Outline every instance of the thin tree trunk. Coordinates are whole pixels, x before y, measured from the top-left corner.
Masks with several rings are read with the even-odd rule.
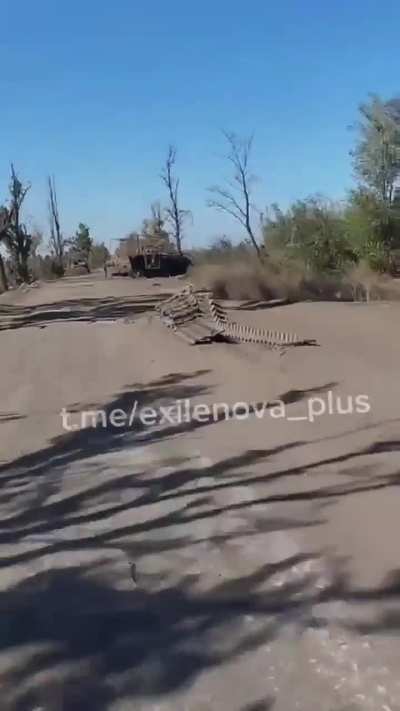
[[[16,256],[16,261],[17,273],[19,278],[22,283],[29,283],[29,275],[28,258],[28,254],[26,251],[25,246],[21,245]]]
[[[1,254],[0,255],[0,278],[1,286],[4,291],[8,291],[8,282],[4,264],[3,258]]]
[[[29,270],[27,260],[25,256],[21,255],[21,259],[19,265],[19,273],[21,280],[25,283],[29,283]]]
[[[176,232],[175,236],[177,249],[179,255],[182,256],[181,235],[180,223],[180,219],[179,212],[176,206],[175,207],[175,214]]]
[[[248,192],[247,185],[245,180],[245,176],[242,176],[242,181],[243,191],[245,199],[245,216],[246,229],[252,243],[255,249],[258,258],[261,263],[263,263],[263,259],[260,248],[255,237],[251,226],[250,213],[250,197]]]
[[[249,221],[246,221],[246,229],[250,238],[251,241],[255,249],[258,258],[261,263],[263,263],[263,256],[260,248],[256,240],[250,225]]]

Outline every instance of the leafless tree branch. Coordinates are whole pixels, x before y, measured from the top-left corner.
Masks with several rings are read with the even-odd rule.
[[[49,193],[48,203],[50,230],[50,248],[54,254],[60,267],[63,268],[65,243],[61,231],[57,196],[54,176],[48,178],[48,195]]]
[[[240,200],[227,188],[216,186],[209,188],[209,192],[215,196],[207,201],[208,206],[231,215],[235,219],[244,227],[253,245],[260,260],[262,261],[261,251],[256,239],[252,225],[252,211],[255,209],[251,201],[251,185],[253,178],[249,172],[249,163],[253,142],[253,135],[246,139],[240,139],[233,133],[222,131],[229,147],[229,151],[226,158],[233,168],[233,180],[227,182],[231,190],[238,189],[240,196]]]
[[[165,210],[166,220],[171,226],[178,253],[182,255],[182,248],[183,226],[186,219],[191,216],[191,211],[179,208],[179,195],[180,179],[174,176],[174,170],[176,163],[177,150],[174,145],[170,145],[168,151],[163,170],[161,175],[161,179],[167,189],[169,200],[169,205]]]

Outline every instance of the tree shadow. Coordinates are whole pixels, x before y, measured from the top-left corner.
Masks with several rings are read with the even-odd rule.
[[[346,561],[339,567],[332,583],[326,590],[322,592],[319,599],[319,603],[343,602],[356,607],[361,613],[364,607],[368,613],[363,615],[363,619],[357,619],[350,613],[345,620],[342,620],[342,626],[348,631],[363,635],[388,634],[398,637],[400,630],[400,568],[395,569],[387,573],[382,582],[374,587],[359,587],[352,584],[349,566],[345,567]],[[321,612],[318,616],[314,615],[314,622],[321,626],[327,624],[328,620]]]
[[[26,415],[24,415],[16,413],[0,413],[0,424],[3,423],[16,421],[27,418],[26,417]]]
[[[374,445],[341,455],[328,457],[309,464],[303,464],[255,474],[242,471],[259,463],[267,465],[270,458],[306,444],[302,441],[289,442],[274,448],[248,451],[201,467],[175,455],[163,464],[163,468],[158,474],[154,464],[133,468],[127,465],[107,464],[107,457],[118,452],[135,451],[136,446],[146,447],[223,421],[226,417],[222,414],[214,421],[200,422],[196,420],[147,429],[140,421],[133,427],[113,427],[107,419],[107,426],[74,431],[57,437],[45,448],[0,466],[1,505],[14,504],[14,511],[5,510],[0,528],[0,544],[15,544],[29,536],[54,537],[69,529],[95,523],[106,528],[96,536],[81,534],[78,541],[62,541],[41,549],[34,548],[19,554],[0,558],[0,568],[31,560],[44,553],[101,545],[121,539],[141,536],[151,529],[161,530],[219,518],[229,513],[261,509],[272,503],[318,502],[322,504],[340,498],[399,485],[399,473],[383,476],[374,471],[366,473],[365,467],[358,464],[346,472],[350,481],[299,490],[290,485],[290,481],[329,465],[346,463],[376,452]],[[190,373],[171,373],[144,386],[133,385],[104,406],[106,414],[118,409],[128,411],[134,398],[141,407],[169,402],[173,393],[176,402],[207,393],[207,387],[186,382],[208,372],[203,370]],[[287,481],[287,490],[227,504],[215,503],[215,495],[243,487],[268,486],[278,481]],[[174,511],[112,529],[107,524],[116,516],[130,511],[139,514],[140,510],[155,504],[178,507]],[[57,497],[64,473],[78,465],[83,485]],[[298,401],[312,392],[322,392],[335,384],[329,383],[324,386],[285,393],[279,399],[290,403]],[[312,525],[316,522],[291,522],[288,517],[282,527],[296,527]],[[385,452],[385,442],[379,442],[379,453]],[[396,444],[391,441],[386,445],[391,452]],[[97,476],[94,484],[90,479],[94,471]]]
[[[304,574],[296,579],[288,578],[277,588],[272,581],[276,573],[288,573],[301,561],[307,562],[311,559],[306,554],[300,558],[289,558],[276,565],[266,565],[233,579],[223,579],[205,590],[200,585],[200,575],[186,575],[172,582],[160,572],[155,581],[143,585],[132,582],[132,589],[119,589],[107,580],[107,567],[100,561],[90,567],[72,566],[40,572],[0,594],[1,629],[0,656],[11,655],[13,661],[2,675],[2,699],[7,711],[29,711],[38,705],[47,711],[88,710],[105,711],[118,699],[129,701],[165,699],[168,695],[190,688],[196,678],[208,670],[219,668],[243,655],[273,642],[288,624],[295,624],[300,631],[317,624],[313,608],[321,602],[344,600],[367,602],[373,600],[382,602],[399,595],[398,574],[396,584],[369,590],[359,590],[349,584],[346,575],[339,574],[323,592],[315,587],[315,576]],[[389,629],[394,634],[399,632],[400,614],[391,611],[374,623],[345,625],[349,629],[365,634]],[[243,707],[243,711],[252,711],[273,708],[274,698],[268,697]],[[336,621],[332,619],[319,620],[320,627]]]
[[[289,404],[293,404],[299,402],[312,395],[313,396],[324,393],[333,389],[338,385],[338,381],[332,381],[318,387],[314,387],[306,389],[293,389],[286,392],[279,397],[278,400],[281,400],[285,405]]]
[[[313,586],[314,573],[305,573],[294,579],[289,574],[294,567],[313,561],[320,554],[300,553],[231,578],[221,571],[220,581],[203,590],[201,573],[180,573],[175,580],[164,569],[147,576],[142,570],[143,561],[150,556],[188,555],[188,551],[205,545],[217,548],[245,542],[257,535],[320,525],[325,505],[351,495],[400,485],[399,473],[384,476],[357,463],[346,482],[333,485],[310,485],[302,492],[297,479],[332,464],[353,463],[355,459],[397,450],[398,443],[390,440],[307,464],[269,469],[270,458],[306,444],[300,440],[271,448],[249,450],[215,463],[196,464],[189,457],[173,455],[158,464],[109,464],[103,457],[160,443],[206,426],[218,426],[224,417],[212,422],[193,421],[148,428],[139,421],[135,427],[96,427],[59,436],[39,452],[28,454],[0,467],[2,520],[0,524],[1,566],[8,575],[12,566],[34,563],[32,574],[0,594],[0,651],[14,660],[2,680],[9,711],[27,711],[38,705],[49,711],[88,709],[105,710],[117,699],[157,698],[187,687],[204,671],[220,666],[274,639],[289,619],[304,627],[315,623],[314,604],[340,600],[357,603],[376,601],[381,614],[369,622],[371,632],[398,625],[400,620],[383,606],[399,597],[398,577],[376,590],[356,589],[346,573],[340,570],[323,590]],[[128,409],[136,398],[140,407],[160,405],[208,394],[208,387],[193,381],[209,372],[203,370],[187,373],[172,373],[143,385],[133,383],[103,407],[107,413],[117,409]],[[113,568],[107,562],[73,566],[73,557],[85,551],[103,556],[105,547],[119,555],[127,575],[132,564],[136,571],[131,589],[119,589]],[[259,518],[220,530],[208,526],[210,522],[227,520],[231,515],[260,510]],[[321,506],[313,517],[293,516],[291,503],[316,500]],[[291,403],[335,386],[331,384],[282,394],[279,399]],[[63,567],[37,573],[37,567],[49,556],[61,556]],[[64,488],[63,478],[75,467],[79,467],[79,486]],[[268,488],[262,495],[241,497],[240,490],[255,486]],[[289,576],[279,588],[274,587],[273,576]],[[285,515],[279,512],[265,505],[285,503]],[[256,617],[256,629],[249,630],[245,617]],[[272,702],[268,699],[253,703],[253,711]],[[283,485],[281,492],[267,491],[275,481]],[[240,492],[237,499],[224,498],[233,489]],[[250,470],[255,466],[266,465],[258,474]]]
[[[67,413],[80,412],[90,412],[94,410],[104,412],[106,425],[96,422],[92,425],[89,417],[86,427],[68,431],[54,438],[49,445],[38,451],[20,457],[0,466],[0,486],[21,476],[25,476],[27,471],[36,477],[55,467],[59,468],[77,461],[83,461],[87,458],[132,446],[136,443],[140,435],[148,431],[150,439],[162,439],[172,433],[187,430],[186,424],[168,427],[158,432],[146,427],[139,418],[135,418],[131,425],[113,426],[110,416],[115,410],[121,410],[130,416],[135,402],[138,411],[149,406],[156,407],[162,404],[190,399],[207,393],[207,387],[197,384],[186,384],[186,381],[193,380],[209,371],[202,370],[188,373],[171,373],[162,378],[152,381],[146,385],[134,384],[115,396],[113,400],[108,403],[87,404],[83,403],[73,403]],[[72,427],[73,423],[66,422],[67,428]]]
[[[186,383],[212,371],[205,369],[196,371],[185,373],[170,373],[145,385],[136,383],[126,386],[126,390],[116,395],[114,399],[108,403],[72,403],[65,408],[68,413],[97,412],[101,411],[104,415],[105,426],[97,422],[92,427],[89,419],[89,427],[72,430],[54,438],[50,445],[37,452],[22,456],[8,463],[0,465],[0,487],[10,480],[19,476],[17,470],[29,468],[31,474],[39,475],[54,466],[59,467],[103,453],[122,449],[137,443],[143,445],[161,441],[233,418],[232,406],[220,411],[207,420],[201,421],[193,417],[193,409],[190,405],[187,421],[168,422],[161,428],[152,428],[147,426],[137,417],[132,424],[115,426],[110,421],[110,413],[120,410],[130,415],[133,405],[137,402],[137,412],[146,407],[158,408],[179,402],[184,402],[209,393],[209,388],[203,385]],[[249,404],[249,411],[253,416],[262,406],[268,411],[278,400],[286,404],[299,402],[312,394],[321,393],[333,388],[337,383],[328,383],[321,386],[300,390],[291,390],[280,395],[271,404],[263,402]],[[7,475],[8,469],[12,472]]]
[[[223,581],[205,592],[197,590],[197,581],[194,576],[188,576],[173,584],[160,584],[157,589],[118,590],[103,581],[99,571],[72,567],[39,573],[0,595],[0,608],[2,616],[1,654],[19,650],[18,660],[8,672],[2,675],[2,694],[9,710],[26,711],[42,705],[48,711],[64,709],[87,710],[90,698],[90,708],[107,709],[116,698],[159,698],[186,687],[203,671],[220,666],[274,639],[289,610],[296,611],[301,609],[306,598],[306,582],[288,583],[284,591],[266,590],[271,571],[266,567],[234,581]],[[247,615],[257,616],[257,630],[248,631],[245,621]]]
[[[258,702],[251,703],[243,707],[241,711],[270,711],[275,704],[275,699],[271,698],[266,699],[257,701]]]

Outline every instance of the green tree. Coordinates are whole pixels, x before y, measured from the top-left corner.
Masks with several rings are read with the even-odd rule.
[[[393,200],[395,183],[400,174],[400,118],[395,109],[396,105],[395,101],[385,103],[377,96],[372,96],[369,102],[361,104],[359,110],[362,118],[357,125],[359,136],[355,149],[351,152],[355,173],[361,185],[368,189],[387,207],[391,205]]]
[[[358,187],[350,195],[349,203],[346,213],[346,229],[348,238],[359,258],[367,262],[373,270],[384,271],[390,270],[392,252],[400,246],[400,211],[396,195],[396,186],[400,177],[400,100],[396,99],[384,102],[377,96],[372,96],[370,100],[360,106],[361,119],[357,125],[358,137],[355,149],[351,152],[355,174],[358,180]]]
[[[92,248],[93,244],[93,240],[90,236],[90,231],[88,226],[83,223],[79,223],[78,228],[73,238],[69,242],[75,252],[83,259],[89,264],[90,255]]]
[[[391,252],[400,246],[400,222],[397,208],[393,205],[389,206],[380,199],[375,193],[363,188],[359,188],[350,193],[348,205],[345,212],[346,234],[349,243],[359,259],[364,261],[374,270],[383,272],[390,270],[391,262]]]
[[[264,238],[268,249],[287,258],[291,258],[302,261],[312,271],[323,272],[340,269],[344,269],[347,264],[356,260],[356,256],[347,239],[346,230],[346,225],[342,211],[335,205],[330,203],[319,196],[316,196],[297,201],[285,213],[276,205],[271,206],[272,215],[263,221]]]

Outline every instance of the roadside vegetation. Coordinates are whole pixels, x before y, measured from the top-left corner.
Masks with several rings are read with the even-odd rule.
[[[374,95],[359,108],[359,120],[355,127],[355,145],[351,155],[356,187],[338,204],[319,194],[296,201],[285,210],[275,203],[262,210],[253,203],[254,176],[250,170],[255,137],[242,138],[226,131],[223,135],[230,174],[226,184],[209,186],[207,203],[210,209],[225,213],[236,221],[243,233],[243,240],[237,245],[227,236],[219,237],[209,246],[189,253],[194,264],[190,277],[196,282],[213,289],[216,296],[228,298],[331,298],[352,299],[397,298],[400,291],[396,277],[400,275],[400,98],[384,101]],[[101,267],[109,256],[105,245],[96,243],[87,225],[80,223],[74,237],[63,236],[55,178],[48,177],[49,234],[46,240],[41,230],[29,230],[23,220],[24,200],[31,186],[20,178],[11,165],[9,196],[0,210],[0,289],[35,279],[61,278],[75,262],[86,263],[88,269]],[[185,227],[193,214],[180,203],[180,181],[177,175],[177,150],[172,144],[168,149],[160,178],[166,197],[165,207],[158,201],[151,205],[152,218],[143,221],[143,235],[156,231],[169,239],[180,254],[184,249]]]
[[[368,102],[360,106],[360,120],[354,128],[356,132],[355,147],[351,154],[356,185],[343,201],[336,203],[321,195],[315,195],[296,201],[285,210],[275,203],[262,212],[252,203],[252,185],[255,179],[250,170],[252,139],[244,140],[227,133],[228,149],[227,160],[233,168],[232,178],[228,187],[211,187],[210,207],[229,213],[243,226],[244,240],[235,246],[227,236],[216,239],[210,247],[193,253],[195,266],[192,276],[195,281],[212,289],[220,298],[334,298],[349,299],[400,298],[400,287],[395,277],[400,276],[400,98],[385,102],[374,95]]]
[[[90,228],[81,222],[74,236],[69,238],[64,236],[61,225],[55,177],[48,177],[48,207],[49,227],[47,241],[41,229],[27,227],[23,217],[25,199],[31,187],[30,183],[24,181],[17,175],[14,165],[10,166],[9,198],[0,207],[0,292],[40,279],[48,280],[61,278],[70,271],[77,262],[85,264],[85,271],[98,268],[103,265],[109,254],[104,244],[95,243],[90,234]]]

